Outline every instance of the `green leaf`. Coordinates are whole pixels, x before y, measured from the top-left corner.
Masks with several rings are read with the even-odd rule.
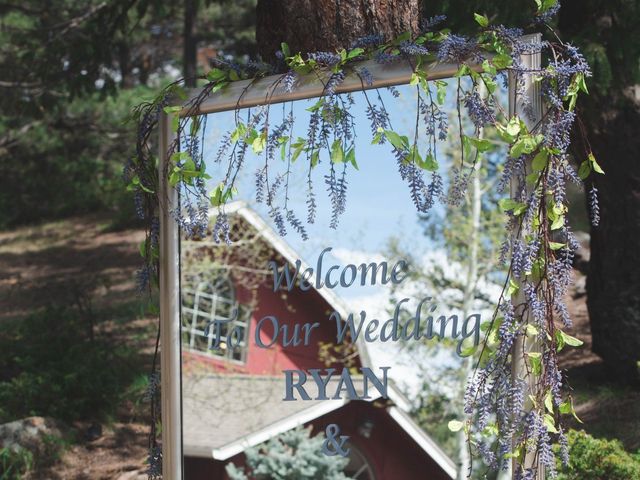
[[[588,156],[589,163],[590,163],[593,169],[596,173],[603,174],[605,173],[597,162],[592,152],[590,152]]]
[[[532,373],[538,377],[542,372],[542,356],[540,352],[529,352],[526,354],[529,360],[531,367]]]
[[[420,79],[419,75],[415,72],[413,72],[409,83],[410,86],[414,86],[418,84],[420,80]]]
[[[464,427],[464,423],[460,421],[456,420],[452,420],[448,422],[448,426],[449,430],[453,432],[457,432],[459,431]]]
[[[211,205],[214,206],[218,206],[222,204],[223,200],[224,185],[225,184],[221,183],[209,194]]]
[[[548,153],[544,148],[537,153],[532,162],[532,169],[537,172],[542,171],[547,166],[548,160]]]
[[[169,184],[173,187],[174,187],[180,182],[181,178],[179,171],[172,171],[169,175]]]
[[[364,49],[360,48],[356,48],[348,52],[347,59],[351,59],[356,57],[364,53]]]
[[[544,399],[544,405],[551,415],[552,414],[554,413],[553,396],[552,397],[551,391],[548,391]]]
[[[583,422],[577,415],[571,398],[560,404],[559,409],[560,413],[563,414],[571,414],[576,420],[577,421],[582,424]]]
[[[497,84],[493,79],[493,78],[487,75],[482,75],[483,82],[485,85],[489,94],[494,94],[497,88]],[[491,75],[495,75],[495,68],[494,71]]]
[[[579,339],[567,334],[559,329],[560,335],[561,335],[563,339],[565,344],[576,347],[583,345],[584,342],[580,340]]]
[[[344,152],[341,141],[337,138],[333,143],[331,147],[330,158],[331,162],[335,164],[339,163],[343,163],[344,159]]]
[[[163,109],[164,112],[168,114],[174,113],[178,112],[182,110],[182,107],[180,106],[165,106]]]
[[[502,211],[505,212],[512,211],[514,215],[518,216],[519,215],[526,211],[526,204],[507,198],[499,200],[498,204]]]
[[[218,68],[212,68],[207,74],[207,80],[211,81],[212,82],[219,81],[225,78],[226,78],[226,72]]]
[[[348,151],[345,158],[345,162],[347,163],[351,163],[353,167],[357,170],[359,170],[358,164],[357,164],[356,160],[355,151],[355,147],[351,147]]]
[[[577,83],[580,91],[581,90],[587,94],[589,93],[587,87],[584,73],[578,73],[577,76]]]
[[[476,345],[471,344],[464,347],[460,350],[460,356],[464,358],[469,357],[475,353],[478,348]]]
[[[382,140],[383,134],[382,132],[377,132],[374,136],[371,143],[373,145],[379,144]]]
[[[510,150],[510,156],[513,158],[517,158],[524,154],[529,154],[534,152],[538,147],[544,138],[542,135],[533,135],[527,134],[523,135],[521,134],[516,142],[512,146]]]
[[[221,81],[213,86],[210,93],[212,94],[220,90],[229,84],[229,82],[225,81]]]
[[[509,281],[508,287],[506,292],[507,296],[512,296],[510,297],[517,295],[518,291],[519,291],[520,287],[516,281],[512,278],[510,278]]]
[[[390,143],[397,149],[401,151],[408,151],[408,141],[407,137],[403,137],[393,131],[389,130],[384,131],[385,136]]]
[[[565,243],[551,242],[549,242],[549,248],[554,251],[565,247],[566,245]]]
[[[421,168],[425,169],[425,170],[433,172],[438,170],[439,167],[437,162],[432,152],[428,152],[426,157]]]
[[[286,42],[282,42],[281,45],[281,50],[285,58],[291,56],[290,51],[290,49],[287,43]]]
[[[493,65],[498,69],[502,69],[510,67],[512,63],[512,59],[510,55],[506,54],[499,54],[495,56],[494,56],[492,60]]]
[[[147,244],[147,240],[145,239],[140,243],[139,248],[140,255],[143,257],[146,257]]]
[[[563,227],[565,222],[565,218],[564,215],[558,215],[552,222],[550,228],[552,230],[557,230]]]
[[[537,328],[533,325],[531,324],[527,324],[525,328],[525,334],[528,336],[532,337],[536,337],[537,336],[539,332]]]
[[[518,135],[521,131],[522,129],[522,125],[520,119],[517,117],[512,117],[509,121],[506,127],[506,131],[510,136],[514,137]]]
[[[465,136],[473,147],[474,147],[480,152],[486,152],[492,149],[493,148],[493,144],[489,140],[470,137]]]
[[[475,20],[481,27],[486,28],[489,24],[489,20],[486,15],[481,15],[477,13],[474,13],[474,18]]]
[[[436,89],[436,98],[439,105],[443,105],[445,101],[446,97],[446,91],[447,85],[448,85],[446,81],[438,80],[435,81]]]
[[[579,167],[578,172],[579,177],[583,180],[587,179],[589,176],[591,172],[591,165],[588,160],[584,160]]]
[[[558,433],[558,431],[555,426],[555,421],[553,416],[549,414],[545,414],[544,419],[544,423],[548,431],[552,433]]]
[[[178,132],[180,125],[180,117],[176,115],[171,117],[171,131],[174,133]]]
[[[259,154],[264,151],[267,141],[267,136],[266,132],[262,132],[262,134],[261,134],[254,139],[252,143],[252,149],[255,154]]]
[[[293,163],[295,162],[306,146],[306,140],[300,137],[295,141],[297,142],[290,144],[293,149],[293,151],[291,161]]]

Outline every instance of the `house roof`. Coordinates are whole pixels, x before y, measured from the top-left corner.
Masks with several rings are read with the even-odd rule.
[[[330,400],[282,401],[285,377],[190,372],[182,378],[183,406],[183,447],[185,455],[226,460],[250,447],[260,444],[286,431],[309,422],[346,405],[350,399]],[[390,416],[452,479],[456,477],[456,466],[432,439],[404,412],[410,408],[409,402],[390,379],[388,385],[388,397],[394,405],[386,409]],[[237,214],[257,230],[262,237],[287,261],[294,265],[297,260],[302,261],[301,270],[308,267],[297,252],[290,246],[253,210],[246,203],[239,201],[225,206],[226,214]],[[343,319],[348,317],[348,309],[339,297],[330,289],[323,288],[315,290]],[[359,337],[356,344],[362,367],[372,367],[366,343]],[[363,379],[354,375],[353,380],[356,391],[362,393]],[[315,381],[304,385],[311,398],[315,397]],[[380,399],[379,392],[370,391],[371,401]],[[338,382],[339,378],[333,378],[330,383]]]
[[[183,447],[185,455],[226,460],[248,448],[258,445],[286,431],[309,422],[346,405],[350,399],[344,398],[338,400],[282,401],[282,393],[285,389],[284,377],[201,373],[193,373],[184,377],[182,382],[183,396]],[[456,477],[456,466],[439,447],[403,410],[407,408],[406,400],[392,382],[388,384],[388,397],[395,405],[386,409],[390,416],[452,479]],[[363,391],[363,377],[352,376],[354,387],[360,396]],[[310,382],[304,387],[312,398],[317,395],[316,382]],[[339,378],[331,378],[326,391],[333,391]],[[370,389],[371,402],[380,398],[380,393]]]
[[[310,266],[305,263],[301,255],[296,252],[256,211],[252,209],[243,201],[234,201],[225,206],[225,212],[228,214],[237,214],[255,228],[274,248],[282,257],[292,265],[295,265],[297,260],[301,260],[301,272]],[[314,285],[314,290],[327,302],[332,309],[339,313],[341,318],[345,319],[348,315],[348,309],[344,303],[331,289],[325,288],[316,289]],[[366,367],[372,367],[372,365],[366,344],[360,335],[356,342],[361,364]],[[212,210],[211,215],[215,216],[216,212]]]

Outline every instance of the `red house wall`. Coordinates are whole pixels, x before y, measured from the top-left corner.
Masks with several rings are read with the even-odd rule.
[[[296,288],[290,292],[284,291],[273,292],[273,288],[265,285],[258,288],[256,307],[252,313],[248,337],[248,352],[245,364],[221,360],[203,353],[183,351],[183,369],[193,368],[198,364],[206,364],[219,373],[225,372],[239,374],[272,375],[281,375],[283,370],[296,369],[325,368],[326,366],[318,357],[319,342],[336,343],[336,329],[334,320],[329,320],[332,309],[316,290],[311,290],[304,292]],[[258,322],[267,315],[274,316],[278,319],[280,326],[286,325],[290,336],[295,326],[299,325],[301,338],[303,334],[301,327],[305,323],[317,322],[321,325],[311,332],[309,345],[304,345],[283,347],[281,334],[276,343],[267,348],[258,347],[255,342],[255,335]],[[271,321],[266,321],[262,329],[261,339],[264,344],[269,345],[274,333]],[[236,286],[238,301],[246,303],[250,300],[249,293]],[[356,367],[361,364],[357,360]]]
[[[342,408],[321,417],[310,423],[313,427],[313,435],[324,432],[328,424],[334,423],[340,426],[341,434],[350,436],[346,446],[355,445],[365,457],[373,469],[377,480],[450,480],[449,476],[432,460],[386,412],[384,408],[367,402],[353,401]],[[244,456],[240,453],[224,463],[216,460],[185,457],[185,480],[229,480],[223,467],[228,461],[240,466],[244,464]],[[370,438],[363,437],[358,431],[359,426],[366,420],[374,422]]]

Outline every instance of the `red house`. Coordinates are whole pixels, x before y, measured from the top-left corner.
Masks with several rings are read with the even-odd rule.
[[[225,465],[229,462],[243,464],[243,451],[300,425],[313,427],[313,434],[325,431],[327,424],[340,425],[340,435],[349,435],[350,461],[344,473],[357,480],[410,480],[415,479],[444,480],[456,477],[456,466],[434,442],[407,414],[408,402],[390,380],[385,400],[375,388],[369,388],[370,399],[363,400],[339,399],[283,402],[284,370],[334,367],[340,370],[346,366],[356,373],[360,367],[372,367],[364,342],[335,348],[335,323],[327,321],[331,312],[336,311],[345,319],[347,309],[333,291],[325,288],[274,292],[272,274],[267,268],[268,259],[293,264],[300,258],[284,240],[265,223],[256,212],[239,202],[226,208],[231,220],[233,245],[229,247],[217,245],[210,241],[182,241],[181,269],[183,357],[183,439],[185,480],[226,480]],[[320,323],[308,345],[285,346],[280,341],[267,348],[258,347],[253,339],[258,321],[268,315],[274,316],[291,331],[296,325],[316,321]],[[267,327],[261,334],[262,341],[268,345],[274,332]],[[207,325],[217,319],[223,327],[217,332],[207,331]],[[363,379],[353,374],[356,389],[362,389]],[[216,338],[224,339],[216,344]]]

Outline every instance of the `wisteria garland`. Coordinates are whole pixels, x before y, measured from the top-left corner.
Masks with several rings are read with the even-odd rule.
[[[492,146],[478,135],[481,129],[492,126],[510,149],[498,186],[520,185],[513,198],[500,201],[507,216],[507,238],[501,249],[501,259],[508,262],[507,280],[492,320],[484,326],[487,335],[478,354],[478,365],[469,381],[465,397],[466,422],[453,422],[465,430],[472,453],[476,451],[490,468],[503,468],[515,458],[517,479],[534,478],[542,469],[553,478],[557,466],[551,444],[557,441],[566,453],[566,438],[559,419],[562,414],[575,414],[571,399],[562,396],[562,375],[558,368],[557,354],[565,345],[578,346],[581,342],[561,330],[571,324],[563,299],[570,284],[573,256],[577,243],[567,221],[566,183],[588,181],[592,173],[603,174],[593,154],[588,150],[577,172],[569,161],[568,151],[578,94],[587,91],[585,79],[591,75],[588,64],[577,48],[561,41],[523,42],[521,30],[491,24],[486,16],[474,14],[481,31],[473,38],[435,29],[445,19],[441,16],[426,20],[417,38],[407,33],[387,42],[377,34],[364,37],[338,52],[292,53],[284,43],[276,66],[253,62],[242,65],[220,61],[206,76],[199,95],[176,107],[176,98],[184,95],[180,81],[170,85],[152,102],[141,104],[136,111],[139,133],[136,155],[126,163],[125,176],[135,196],[137,213],[148,222],[147,239],[141,247],[147,262],[139,274],[140,287],[147,288],[158,273],[159,208],[169,210],[185,235],[202,237],[211,234],[215,241],[229,241],[230,228],[223,206],[236,195],[236,179],[250,150],[265,160],[255,173],[256,201],[265,205],[279,233],[286,236],[288,228],[307,239],[306,226],[316,221],[316,189],[310,173],[323,164],[328,168],[322,181],[332,208],[330,226],[336,229],[347,206],[348,170],[358,167],[355,150],[355,118],[348,112],[353,102],[351,95],[337,93],[348,73],[361,79],[373,144],[390,147],[418,212],[426,212],[438,201],[460,203],[478,157]],[[196,116],[200,104],[212,94],[236,80],[258,78],[274,74],[286,92],[294,91],[300,76],[312,74],[324,81],[324,92],[311,108],[305,138],[293,138],[294,115],[283,103],[281,123],[272,123],[268,97],[263,105],[249,110],[243,120],[237,110],[234,128],[223,136],[215,160],[227,166],[225,176],[213,191],[207,191],[203,148],[204,121]],[[379,91],[369,89],[375,80],[361,61],[374,59],[377,63],[408,62],[414,70],[410,83],[417,89],[416,126],[413,138],[396,133]],[[436,156],[436,143],[449,137],[449,122],[444,109],[447,81],[429,80],[429,65],[436,61],[458,64],[457,83],[458,126],[462,161],[446,195]],[[516,93],[527,114],[534,118],[533,107],[525,92],[526,79],[539,83],[547,108],[541,120],[529,129],[525,118],[510,117],[502,111],[494,94],[505,69],[515,78]],[[167,182],[181,193],[181,207],[160,204],[155,157],[149,148],[150,137],[163,112],[170,115],[176,139],[168,147]],[[302,221],[289,201],[289,179],[294,162],[304,162],[307,177],[305,214]],[[535,23],[544,26],[560,7],[556,0],[539,0]],[[548,65],[532,70],[521,63],[522,54],[548,52]],[[149,476],[156,479],[161,455],[152,432]],[[590,214],[595,227],[599,221],[597,190],[591,184],[589,192]],[[476,132],[465,136],[460,113],[464,108]],[[513,354],[527,358],[522,372],[512,372]],[[220,210],[210,232],[208,211],[212,206]],[[285,162],[285,172],[272,172],[276,160]],[[417,140],[421,130],[427,138],[425,151]],[[459,78],[469,75],[472,87],[463,87]],[[158,378],[154,376],[152,397],[157,394]]]

